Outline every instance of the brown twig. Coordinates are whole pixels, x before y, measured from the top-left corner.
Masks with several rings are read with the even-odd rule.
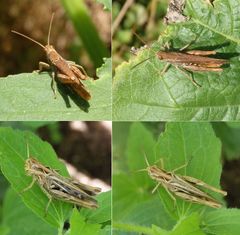
[[[121,22],[126,13],[128,9],[134,2],[134,0],[127,0],[123,6],[121,10],[115,20],[112,25],[112,37],[116,31],[116,30]]]

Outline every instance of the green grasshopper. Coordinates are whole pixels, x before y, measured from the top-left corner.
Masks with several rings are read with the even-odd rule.
[[[186,166],[186,164],[172,171],[167,171],[158,167],[155,165],[150,166],[145,155],[145,160],[147,164],[147,168],[142,170],[147,171],[150,177],[158,182],[157,186],[153,189],[153,193],[161,184],[173,200],[175,204],[176,200],[172,193],[181,198],[187,201],[194,203],[202,204],[214,208],[219,208],[223,206],[215,199],[211,196],[204,192],[197,187],[201,187],[221,194],[226,197],[227,192],[216,188],[200,180],[193,177],[187,176],[178,175],[174,173],[177,170]]]
[[[90,185],[83,184],[71,178],[67,178],[62,176],[57,172],[49,167],[45,166],[35,159],[29,156],[29,148],[27,147],[28,158],[25,163],[25,170],[27,175],[32,176],[33,179],[30,185],[21,192],[22,193],[28,190],[33,186],[36,181],[40,187],[49,199],[49,201],[46,207],[45,212],[47,213],[48,208],[52,200],[56,199],[71,203],[79,206],[91,209],[99,208],[98,207],[97,201],[91,196],[95,196],[97,193],[101,192],[101,188],[89,186]]]

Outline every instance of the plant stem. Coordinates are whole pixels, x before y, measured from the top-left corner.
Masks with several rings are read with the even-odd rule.
[[[113,229],[115,229],[131,232],[137,232],[135,233],[150,235],[154,235],[154,233],[151,228],[150,228],[143,226],[136,225],[123,223],[114,223],[113,225]]]

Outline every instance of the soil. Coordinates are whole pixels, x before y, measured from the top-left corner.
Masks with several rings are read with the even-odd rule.
[[[240,195],[240,159],[236,160],[226,161],[223,168],[222,177],[222,185],[224,190],[228,192],[228,194],[225,199],[226,199],[227,203],[227,207],[234,208],[240,208],[240,199],[239,201]]]

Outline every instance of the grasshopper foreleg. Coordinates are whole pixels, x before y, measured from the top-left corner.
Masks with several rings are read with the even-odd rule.
[[[160,185],[162,183],[159,182],[154,188],[152,191],[152,194],[155,192]]]
[[[51,67],[48,63],[42,62],[40,60],[39,65],[39,70],[36,71],[41,72],[46,70],[50,70],[51,68]]]
[[[21,191],[20,190],[20,194],[21,194],[27,191],[32,188],[34,184],[36,181],[36,180],[34,177],[33,179],[29,186],[28,186]]]

